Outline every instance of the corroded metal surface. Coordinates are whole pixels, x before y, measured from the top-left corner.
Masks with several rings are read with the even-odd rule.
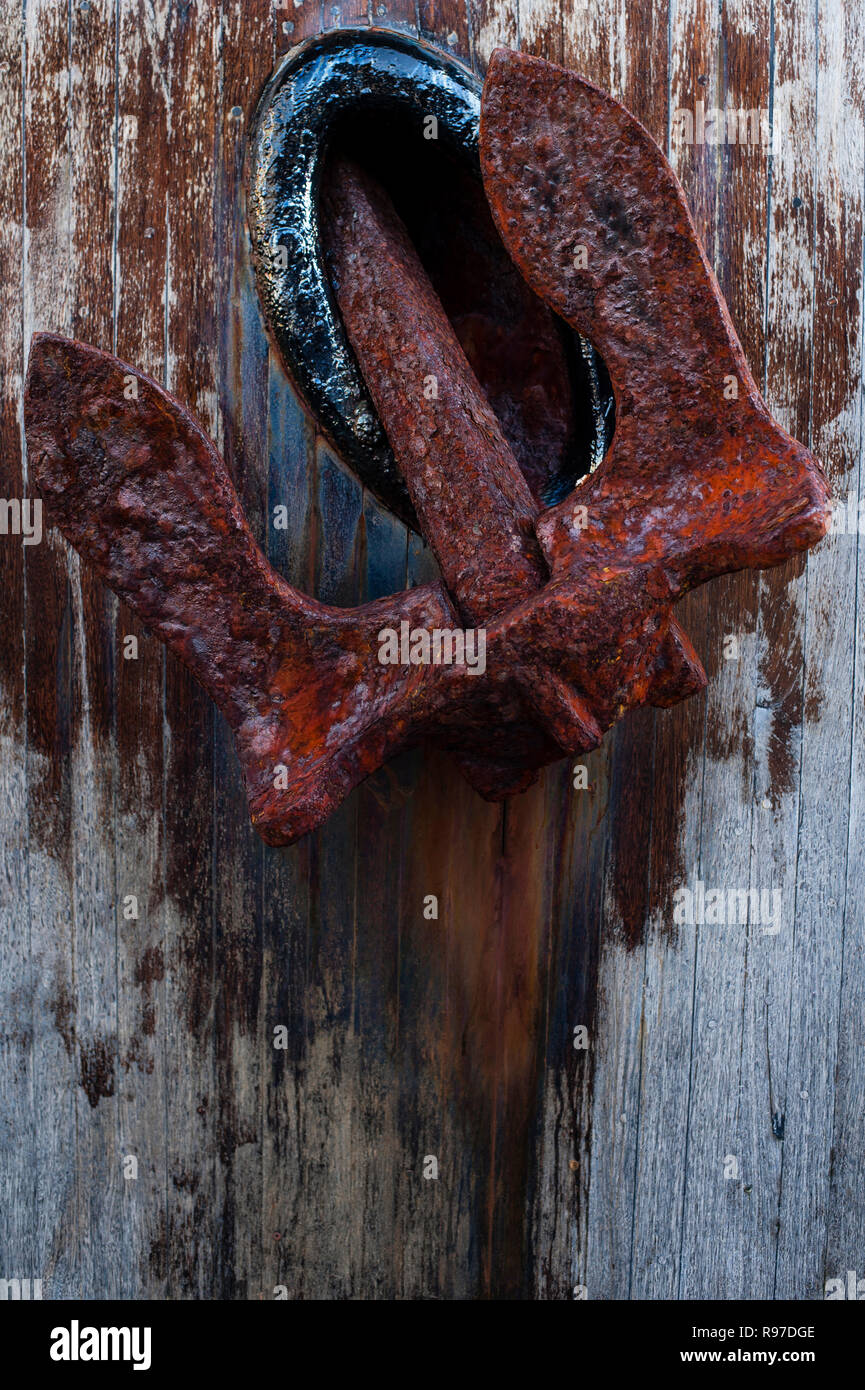
[[[637,703],[670,704],[697,689],[705,679],[689,643],[672,616],[671,605],[689,589],[731,569],[776,565],[822,538],[829,525],[829,490],[820,463],[774,422],[756,388],[714,276],[702,251],[679,183],[656,143],[629,112],[593,84],[551,63],[498,49],[490,62],[482,105],[481,156],[486,192],[501,236],[528,283],[564,318],[593,341],[607,363],[616,397],[616,432],[602,466],[538,521],[538,534],[553,573],[548,588],[503,620],[516,651],[556,667],[564,680],[577,682],[602,729]]]
[[[50,507],[51,520],[204,685],[234,730],[256,828],[272,843],[294,838],[322,820],[355,783],[409,740],[438,698],[436,679],[423,681],[416,667],[384,666],[376,661],[376,634],[384,625],[453,626],[457,622],[442,587],[427,586],[348,612],[331,609],[295,591],[273,571],[252,538],[224,462],[190,415],[153,381],[105,353],[49,335],[33,340],[26,393],[26,423],[31,466]],[[290,794],[278,787],[280,766],[290,769]]]
[[[321,426],[359,477],[389,508],[417,527],[417,520],[382,424],[346,339],[323,265],[318,223],[318,193],[331,145],[358,139],[368,160],[371,147],[382,146],[384,165],[397,170],[401,201],[414,209],[413,228],[448,312],[455,318],[459,337],[538,496],[561,495],[604,449],[611,400],[589,345],[576,338],[531,294],[507,257],[491,224],[480,181],[478,142],[481,83],[465,65],[431,46],[387,29],[332,30],[292,49],[279,64],[261,98],[253,121],[249,159],[248,214],[259,290],[267,321],[290,375]],[[435,122],[435,139],[426,139],[428,122]]]
[[[524,593],[542,586],[549,575],[533,529],[538,509],[501,429],[471,369],[405,229],[385,195],[357,166],[343,161],[333,169],[323,206],[323,233],[331,251],[330,266],[343,319],[380,417],[387,421],[391,443],[425,536],[433,547],[445,581],[467,622],[487,622]]]
[[[435,551],[447,588],[465,621],[486,624],[493,640],[495,690],[510,679],[527,700],[532,720],[545,728],[550,740],[537,744],[529,728],[507,729],[496,769],[479,770],[475,753],[463,770],[489,796],[502,796],[524,784],[524,775],[572,750],[582,751],[597,744],[602,733],[585,707],[578,682],[560,677],[546,662],[517,657],[497,634],[496,619],[546,584],[549,573],[535,534],[539,510],[405,230],[384,192],[357,166],[342,160],[331,169],[323,205],[323,233],[341,312],[352,344],[380,415],[387,422],[392,446],[425,535]],[[527,765],[526,753],[533,747],[538,761]]]
[[[491,632],[486,663],[497,673],[492,680],[461,665],[382,664],[378,659],[380,631],[457,631],[461,622],[441,584],[427,585],[347,611],[328,607],[290,587],[270,566],[249,531],[224,461],[187,411],[151,379],[107,353],[46,333],[33,339],[25,397],[25,419],[32,472],[49,504],[51,520],[161,639],[182,659],[222,710],[234,734],[256,829],[271,844],[289,843],[321,822],[356,784],[398,751],[428,737],[455,753],[481,793],[496,796],[526,785],[535,767],[557,754],[547,733],[526,723],[531,701],[522,671],[511,671],[505,644]]]
[[[732,568],[774,565],[817,541],[828,525],[828,491],[818,462],[774,423],[758,394],[672,171],[641,125],[599,89],[551,64],[500,51],[492,60],[482,110],[481,155],[487,196],[504,242],[531,287],[603,353],[616,390],[617,430],[606,460],[564,501],[541,515],[396,216],[370,183],[343,168],[346,187],[331,200],[334,263],[350,331],[408,487],[451,590],[434,584],[349,611],[327,607],[291,588],[273,571],[251,537],[225,464],[192,418],[155,383],[113,357],[50,335],[34,338],[26,396],[26,428],[33,470],[65,535],[192,670],[225,714],[233,729],[257,829],[272,844],[289,842],[321,822],[352,787],[393,753],[426,737],[451,750],[482,794],[498,798],[527,785],[538,767],[566,752],[590,749],[625,709],[644,703],[668,705],[702,687],[706,676],[671,607],[686,590]],[[463,616],[486,625],[486,671],[441,664],[381,664],[378,653],[381,630],[455,630]],[[430,362],[437,396],[416,396],[419,375]],[[353,251],[353,204],[364,212],[365,229]],[[352,289],[350,256],[363,253]]]

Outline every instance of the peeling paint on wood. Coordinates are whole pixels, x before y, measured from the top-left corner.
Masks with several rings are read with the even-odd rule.
[[[228,737],[192,684],[129,614],[89,581],[55,535],[32,547],[0,535],[4,604],[0,644],[0,1001],[0,1274],[44,1279],[46,1296],[211,1298],[472,1297],[604,1298],[821,1297],[825,1280],[862,1265],[865,787],[861,539],[840,533],[807,562],[687,598],[680,615],[710,673],[710,694],[671,711],[641,713],[585,758],[585,791],[565,764],[505,808],[482,804],[441,754],[408,753],[357,791],[309,844],[269,851],[253,841]],[[30,1],[0,16],[0,430],[0,495],[27,494],[18,409],[26,349],[33,331],[75,332],[135,363],[190,401],[225,454],[261,544],[290,581],[334,603],[358,602],[436,577],[422,543],[376,505],[317,437],[264,343],[240,221],[245,124],[277,54],[319,27],[368,21],[365,3],[283,9],[265,0],[72,6]],[[373,21],[422,34],[481,70],[502,41],[574,67],[624,101],[668,149],[770,406],[828,465],[838,496],[861,496],[862,14],[830,0],[814,14],[764,1],[641,1],[395,1]],[[673,890],[697,874],[706,882],[781,890],[781,931],[674,923]],[[682,142],[671,116],[698,103],[773,109],[772,180],[763,150]],[[726,661],[718,630],[743,635],[740,661]],[[277,503],[289,507],[288,532],[267,524]],[[138,661],[123,659],[124,635],[138,637]],[[426,896],[438,897],[438,919],[423,917]]]

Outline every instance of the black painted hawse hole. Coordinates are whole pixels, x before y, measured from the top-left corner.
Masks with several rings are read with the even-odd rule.
[[[349,154],[383,184],[404,223],[534,495],[543,506],[555,503],[601,461],[612,437],[614,409],[609,377],[597,353],[532,294],[507,255],[494,228],[481,184],[478,147],[481,83],[464,65],[426,45],[389,31],[336,30],[310,40],[288,53],[277,67],[260,100],[252,127],[249,166],[248,215],[260,295],[267,320],[288,372],[315,416],[358,477],[396,514],[416,524],[410,500],[342,326],[325,266],[318,226],[320,186],[329,153]]]

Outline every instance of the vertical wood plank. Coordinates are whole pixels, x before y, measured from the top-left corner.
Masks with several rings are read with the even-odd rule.
[[[573,1298],[577,1289],[598,1296],[590,1270],[589,1203],[595,1070],[599,1041],[597,1021],[598,955],[601,940],[604,867],[607,847],[603,824],[610,795],[610,747],[608,740],[596,753],[572,759],[545,774],[549,844],[546,871],[551,896],[544,909],[549,918],[549,954],[545,987],[544,1083],[536,1185],[537,1201],[533,1238],[535,1284],[539,1297],[560,1299]],[[564,62],[592,79],[606,81],[606,31],[612,7],[561,6],[559,40],[554,13],[536,5],[519,12],[522,47]],[[574,766],[586,767],[586,789],[574,788]],[[587,1047],[577,1047],[583,1035],[576,1030],[586,1030]]]
[[[230,732],[222,719],[214,724],[215,840],[214,878],[217,1080],[220,1102],[220,1147],[225,1195],[221,1241],[224,1288],[227,1297],[259,1297],[263,1257],[261,1095],[262,1030],[259,1012],[263,947],[261,901],[264,848],[251,826],[245,793]],[[240,4],[232,0],[223,6],[219,43],[220,65],[216,116],[215,187],[216,327],[219,355],[219,400],[223,452],[255,537],[266,545],[268,347],[256,294],[244,216],[244,160],[247,133],[258,96],[275,58],[273,10],[269,0]]]
[[[472,63],[482,74],[493,50],[500,46],[516,49],[520,48],[519,9],[517,0],[469,0],[468,9],[470,17],[470,42]]]
[[[219,958],[213,875],[215,858],[213,733],[216,717],[208,698],[177,661],[165,655],[163,813],[165,832],[166,936],[171,945],[165,973],[165,1008],[176,1029],[166,1036],[169,1089],[166,1108],[167,1156],[167,1213],[165,1237],[152,1251],[154,1273],[166,1269],[172,1298],[234,1295],[232,1244],[234,1229],[228,1204],[232,1135],[226,1135],[218,1061],[226,1030],[217,1008],[217,983],[224,964]],[[220,74],[220,11],[202,0],[151,13],[152,61],[158,63],[167,101],[166,272],[165,317],[165,384],[185,403],[217,445],[222,445],[218,398],[219,366],[217,243],[214,222]]]
[[[79,733],[74,668],[75,625],[71,604],[71,563],[58,533],[48,533],[42,543],[25,552],[28,812],[32,987],[34,1038],[32,1061],[35,1152],[32,1245],[36,1276],[44,1278],[54,1296],[81,1296],[79,1207],[83,1179],[78,1157],[77,1115],[81,1065],[77,1035],[74,860],[72,844],[75,797],[72,746]],[[71,237],[71,159],[69,139],[68,15],[53,5],[31,3],[25,9],[24,131],[25,149],[24,353],[26,357],[33,332],[44,328],[68,333],[74,312],[74,268]]]
[[[100,1181],[83,1185],[79,1200],[78,1272],[82,1294],[117,1291],[121,1274],[123,1178],[117,1141],[117,1095],[123,1068],[118,1051],[117,994],[117,924],[114,843],[115,777],[114,707],[116,601],[86,564],[70,553],[70,594],[75,634],[74,657],[78,728],[73,742],[72,845],[75,898],[77,1030],[81,1083],[77,1094],[78,1160],[83,1172],[100,1172]],[[69,105],[70,289],[74,296],[69,335],[110,349],[113,337],[112,240],[115,186],[115,15],[112,0],[101,0],[84,11],[70,6],[68,40]],[[90,1237],[94,1228],[101,1233],[98,1245]]]
[[[355,1141],[351,1095],[358,1079],[358,1041],[351,1025],[357,917],[357,794],[348,798],[312,838],[309,850],[310,880],[310,914],[308,923],[306,1011],[307,1049],[299,1135],[302,1200],[318,1209],[317,1223],[304,1220],[298,1234],[299,1262],[313,1290],[324,1290],[330,1299],[350,1296],[358,1251],[355,1226],[357,1185],[363,1181],[362,1153]],[[314,472],[315,593],[325,602],[344,607],[356,602],[358,593],[357,540],[363,505],[361,485],[334,460],[325,444],[317,445]]]
[[[267,1297],[277,1288],[290,1298],[351,1296],[353,1263],[358,1259],[353,1194],[361,1148],[354,1152],[352,1102],[357,1076],[355,1041],[351,1032],[355,914],[356,799],[351,796],[324,829],[288,851],[266,851],[262,878],[264,939],[267,949],[262,986],[262,1040],[266,1053],[262,1095],[264,1116],[283,1123],[284,1133],[266,1135],[263,1159],[261,1230]],[[357,602],[359,590],[357,555],[363,502],[361,485],[333,458],[292,394],[273,351],[268,371],[267,504],[270,521],[275,506],[287,507],[287,530],[267,529],[267,550],[278,569],[305,590],[337,605]],[[276,11],[276,46],[280,52],[330,24],[325,7],[308,5],[286,20]],[[287,1046],[275,1047],[274,1028],[287,1029]],[[352,9],[347,23],[359,19]]]
[[[137,1163],[137,1177],[123,1180],[124,1259],[121,1297],[166,1297],[169,1285],[166,1253],[167,1103],[175,1079],[169,1039],[176,1036],[177,1025],[164,980],[174,954],[165,888],[164,793],[164,649],[125,606],[119,603],[115,630],[117,770],[115,833],[117,868],[118,958],[118,1046],[125,1063],[117,1100],[121,1155]],[[160,380],[164,380],[168,241],[168,167],[165,159],[170,111],[166,52],[157,14],[143,6],[120,6],[118,11],[116,112],[117,178],[114,242],[114,353]]]
[[[310,910],[310,841],[306,840],[288,849],[268,851],[264,858],[262,888],[262,919],[265,953],[262,965],[263,1119],[262,1232],[264,1297],[273,1296],[276,1289],[292,1298],[302,1298],[309,1288],[303,1260],[306,1191],[303,1186],[303,1097],[308,1039],[306,1019],[307,935]],[[309,462],[314,456],[314,430],[288,384],[273,351],[269,359],[268,452],[268,519],[273,517],[275,507],[285,506],[288,523],[284,530],[267,526],[268,556],[274,567],[297,587],[313,593],[309,543],[311,511]]]
[[[865,1148],[865,1080],[862,1061],[865,1050],[865,920],[862,904],[862,886],[865,881],[865,571],[861,519],[857,534],[840,535],[836,543],[858,546],[855,645],[856,670],[853,697],[853,732],[847,874],[845,888],[842,985],[836,1070],[826,1248],[823,1275],[825,1292],[826,1280],[844,1278],[847,1269],[861,1270],[856,1256],[865,1246],[865,1212],[861,1198],[862,1153]],[[859,437],[857,518],[865,516],[865,480],[862,465],[862,441]],[[861,100],[861,87],[850,94],[856,111]],[[849,486],[853,492],[852,469]]]
[[[423,37],[435,42],[446,51],[450,51],[466,60],[472,50],[472,28],[473,18],[471,5],[460,0],[419,0],[416,7],[419,33]],[[409,16],[409,6],[404,6],[407,21]],[[380,23],[381,19],[377,17],[375,22]]]
[[[525,52],[545,58],[550,61],[562,63],[563,58],[564,36],[563,30],[562,7],[560,0],[521,0],[519,7],[520,48]]]
[[[850,791],[855,626],[850,608],[856,589],[856,544],[848,535],[819,547],[807,561],[808,604],[804,648],[807,737],[803,743],[797,857],[795,961],[791,1002],[776,1297],[820,1297],[826,1277],[836,1277],[824,1264],[842,983],[842,939],[847,876]],[[812,398],[813,443],[840,497],[856,490],[861,426],[861,279],[863,172],[862,109],[863,18],[861,10],[832,5],[818,8],[817,50],[814,331],[814,368]]]
[[[599,954],[602,934],[604,873],[607,845],[605,820],[610,794],[608,750],[603,747],[546,773],[547,814],[543,830],[547,843],[544,876],[550,889],[543,1015],[540,1026],[543,1066],[537,1124],[537,1161],[533,1179],[534,1201],[531,1248],[534,1292],[538,1298],[561,1300],[599,1296],[589,1245],[590,1193],[594,1180],[592,1162],[597,1054],[602,1044],[598,1016]],[[573,786],[575,766],[584,767],[586,786],[578,789]]]
[[[744,1209],[744,1284],[750,1298],[774,1296],[778,1235],[778,1209],[786,1114],[789,1017],[794,957],[796,893],[795,844],[799,811],[801,747],[804,732],[802,647],[806,617],[805,560],[799,557],[784,568],[760,575],[754,726],[754,781],[751,824],[751,888],[780,892],[783,915],[779,933],[749,933],[743,1036],[740,1134],[748,1199]],[[767,247],[765,385],[767,402],[782,424],[798,439],[809,441],[813,296],[816,57],[813,15],[794,5],[775,9],[773,36],[772,138]]]
[[[352,1023],[357,1042],[358,1071],[355,1084],[353,1125],[356,1149],[368,1156],[356,1196],[352,1236],[357,1251],[353,1282],[369,1290],[370,1298],[388,1298],[393,1288],[398,1215],[394,1195],[401,1172],[420,1186],[421,1165],[414,1167],[404,1150],[399,1125],[399,1099],[402,1062],[399,1043],[405,1024],[399,1012],[399,977],[402,937],[400,917],[404,810],[416,764],[411,754],[380,770],[358,789],[358,861]],[[360,597],[365,602],[406,588],[407,528],[366,493],[358,538]]]
[[[838,462],[844,463],[848,438],[853,452],[847,477],[842,481],[835,470],[838,503],[847,505],[845,526],[830,544],[857,548],[855,617],[846,595],[842,611],[854,628],[855,673],[852,694],[852,734],[848,855],[845,889],[842,973],[825,1255],[822,1272],[824,1294],[827,1280],[843,1278],[852,1267],[861,1280],[861,1252],[865,1247],[865,1208],[861,1200],[862,1153],[865,1148],[865,1035],[865,913],[861,902],[865,872],[865,551],[863,545],[865,506],[861,418],[856,450],[856,424],[851,390]],[[829,109],[836,114],[835,147],[845,169],[844,186],[839,195],[847,204],[848,188],[858,188],[845,221],[838,229],[834,256],[843,255],[843,267],[826,286],[827,308],[850,316],[851,346],[856,314],[863,315],[863,285],[857,256],[861,234],[861,177],[857,180],[857,166],[865,159],[861,45],[860,27],[852,25],[845,34],[845,47],[851,56],[848,73],[841,77],[841,89]],[[827,689],[827,702],[819,709],[812,681],[805,710],[806,718],[833,719],[835,701]],[[863,366],[855,349],[848,362],[851,388]],[[816,614],[820,589],[809,573],[810,610]],[[822,370],[831,348],[818,361]],[[820,387],[815,375],[814,401]],[[828,424],[830,448],[834,425]]]
[[[7,1278],[41,1278],[44,1272],[33,1264],[32,1231],[35,1219],[32,1165],[36,1150],[31,1071],[34,1041],[32,994],[34,986],[28,904],[27,748],[24,628],[25,620],[24,564],[25,548],[22,536],[7,535],[0,538],[0,583],[4,597],[4,621],[0,627],[0,799],[3,809],[3,832],[0,836],[0,1064],[0,1151],[5,1155],[0,1178],[0,1249]],[[22,303],[24,244],[22,105],[23,57],[23,12],[18,8],[0,15],[0,204],[6,210],[0,226],[0,496],[6,501],[27,496],[21,438],[20,400],[23,381]]]
[[[466,830],[456,838],[447,873],[447,1013],[442,1044],[449,1063],[442,1073],[442,1087],[463,1090],[462,1107],[448,1106],[451,1125],[473,1115],[476,1122],[466,1132],[470,1147],[460,1166],[475,1200],[474,1235],[479,1248],[481,1289],[485,1296],[511,1298],[524,1296],[530,1284],[531,1205],[527,1193],[536,1180],[534,1154],[535,1110],[542,1050],[541,1021],[543,1017],[551,899],[555,880],[548,877],[545,836],[551,786],[561,792],[561,775],[543,776],[527,794],[508,802],[497,814],[494,807],[482,808],[469,788],[453,782],[450,768],[446,775],[465,815]],[[516,4],[473,5],[468,16],[472,59],[482,69],[495,45],[519,46],[519,11]],[[462,1029],[474,1056],[469,1075],[461,1081],[453,1039],[459,1037]],[[462,55],[463,29],[456,23],[445,41]],[[427,860],[422,873],[427,882],[435,877],[434,865]],[[477,821],[480,838],[468,827]],[[423,893],[412,906],[418,913]],[[415,882],[421,868],[415,863]]]
[[[262,926],[264,946],[261,1023],[264,1058],[262,1070],[262,1296],[304,1298],[310,1288],[304,1260],[306,1192],[302,1182],[304,1133],[303,1094],[308,1030],[306,1024],[307,940],[310,905],[310,840],[298,846],[265,854],[262,873]],[[288,581],[306,592],[314,592],[311,534],[313,515],[309,480],[315,455],[315,428],[293,393],[274,349],[268,355],[266,551],[272,564]],[[294,20],[275,8],[275,50],[281,55],[299,38]],[[287,525],[277,530],[273,524],[274,508],[286,507]]]
[[[425,749],[410,755],[411,791],[404,809],[404,861],[400,910],[398,1019],[401,1063],[399,1117],[404,1164],[397,1189],[399,1244],[397,1283],[402,1298],[465,1298],[478,1296],[483,1288],[484,1233],[488,1209],[482,1205],[489,1171],[486,1155],[490,1120],[488,1108],[472,1115],[472,1086],[453,1084],[461,1040],[474,1076],[477,1042],[467,1034],[466,968],[478,937],[494,921],[495,899],[490,890],[501,835],[499,810],[485,804],[472,820],[469,791],[450,760]],[[409,576],[412,586],[435,578],[438,571],[431,552],[414,534],[409,540]],[[437,900],[438,918],[426,917],[423,906],[431,895]],[[438,1177],[425,1177],[424,1163],[436,1162]]]
[[[649,880],[649,909],[641,1035],[637,1163],[634,1201],[632,1270],[629,1297],[645,1299],[679,1298],[688,1136],[692,1010],[696,955],[696,932],[694,926],[673,927],[673,891],[679,884],[692,883],[699,872],[703,807],[703,778],[707,699],[703,696],[655,716],[654,793]],[[718,104],[719,78],[717,67],[719,16],[715,7],[697,0],[671,8],[668,113],[684,108],[693,111],[696,100],[704,99],[707,106]],[[685,190],[690,208],[710,261],[714,260],[718,162],[715,148],[668,142],[668,154]],[[718,675],[719,655],[716,610],[702,590],[680,604],[677,613],[706,666],[710,682]]]
[[[743,1226],[753,1187],[753,1175],[745,1170],[740,1125],[740,1083],[749,1092],[754,1076],[742,1077],[742,1020],[749,941],[758,946],[772,926],[751,910],[746,921],[698,925],[680,1298],[744,1298]],[[750,836],[754,778],[753,713],[756,672],[756,577],[745,573],[727,577],[714,586],[703,790],[704,829],[700,839],[699,878],[709,889],[721,890],[728,905],[730,892],[746,892],[750,883]],[[767,182],[767,148],[761,143],[732,143],[727,124],[718,145],[718,276],[746,355],[758,373],[763,351]],[[724,5],[717,101],[719,111],[769,109],[769,35],[754,28],[754,7],[748,1]]]

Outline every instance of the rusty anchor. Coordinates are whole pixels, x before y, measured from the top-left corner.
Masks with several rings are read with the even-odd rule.
[[[451,751],[482,795],[496,799],[526,787],[541,767],[566,753],[590,749],[625,710],[643,703],[666,706],[704,687],[706,674],[671,608],[687,590],[731,569],[771,566],[814,544],[828,530],[828,489],[820,464],[773,421],[756,388],[673,171],[645,129],[611,97],[576,75],[538,59],[499,49],[489,64],[480,113],[480,155],[486,199],[505,249],[534,295],[602,355],[615,394],[615,431],[607,452],[556,505],[546,507],[505,434],[399,218],[381,188],[355,163],[331,160],[322,201],[327,260],[348,339],[389,441],[401,485],[379,445],[372,484],[419,523],[439,562],[443,580],[351,610],[333,609],[291,588],[270,566],[252,537],[224,462],[188,412],[156,383],[106,353],[48,334],[33,338],[24,418],[32,469],[61,531],[202,682],[233,728],[254,824],[268,844],[287,844],[320,824],[353,787],[394,753],[425,738]],[[382,664],[378,657],[381,631],[453,632],[467,624],[484,626],[487,669],[443,662]],[[252,167],[259,193],[276,169],[271,115],[279,84],[267,92]],[[265,235],[252,214],[253,244],[264,275],[286,226]],[[374,438],[356,392],[336,427]]]
[[[251,130],[247,204],[260,298],[276,345],[311,412],[360,479],[391,510],[417,528],[418,523],[406,485],[345,332],[323,256],[318,191],[332,148],[359,150],[365,167],[387,186],[422,253],[424,263],[484,393],[495,410],[533,494],[546,505],[566,494],[581,474],[601,460],[611,437],[612,393],[602,365],[587,340],[572,341],[570,332],[530,290],[504,249],[494,227],[480,177],[479,126],[482,84],[463,64],[430,45],[390,30],[366,28],[327,31],[296,46],[280,61],[259,102]],[[578,431],[569,430],[565,396],[586,406]]]

